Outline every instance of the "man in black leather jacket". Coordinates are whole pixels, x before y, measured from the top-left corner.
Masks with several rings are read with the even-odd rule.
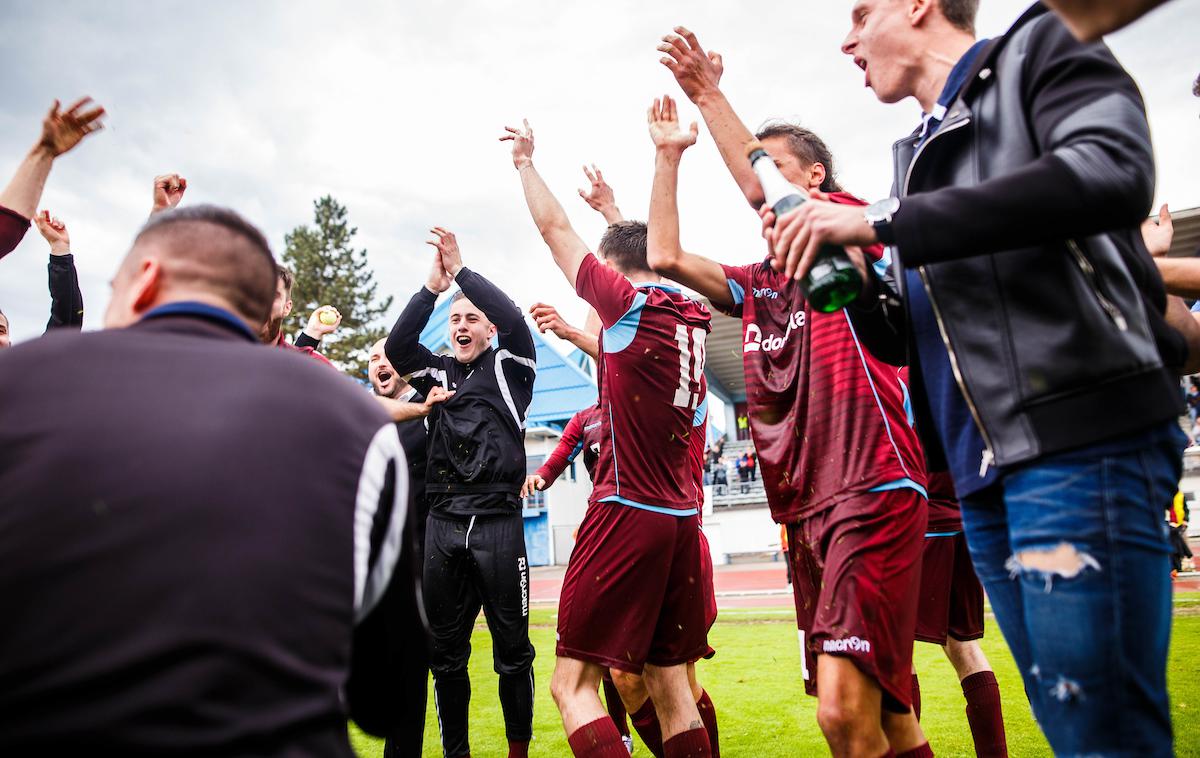
[[[857,0],[843,50],[864,70],[866,83],[884,103],[916,98],[926,115],[918,130],[896,144],[894,197],[861,210],[815,200],[777,220],[766,211],[763,220],[780,269],[804,276],[821,243],[859,246],[882,242],[890,246],[894,265],[868,269],[856,255],[868,286],[851,313],[858,337],[877,357],[912,366],[914,408],[932,466],[944,463],[953,475],[973,560],[1023,676],[1038,722],[1058,754],[1170,755],[1172,737],[1164,680],[1171,605],[1165,536],[1157,522],[1178,484],[1184,440],[1175,420],[1182,408],[1175,376],[1188,359],[1188,340],[1168,323],[1166,292],[1137,232],[1154,196],[1153,157],[1143,103],[1136,86],[1102,43],[1081,44],[1039,3],[1030,8],[1003,37],[976,42],[973,27],[978,0]]]

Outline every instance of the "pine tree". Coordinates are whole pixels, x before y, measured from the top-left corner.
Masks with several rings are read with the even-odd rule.
[[[392,296],[376,302],[377,285],[367,263],[366,250],[357,250],[351,245],[358,228],[349,226],[346,208],[329,195],[314,201],[314,225],[297,227],[285,237],[284,264],[295,274],[295,284],[292,291],[293,311],[284,324],[284,333],[293,337],[304,328],[312,312],[321,305],[332,305],[342,314],[343,320],[337,331],[323,340],[320,351],[353,377],[365,380],[370,345],[387,335],[387,328],[378,322],[392,304]]]

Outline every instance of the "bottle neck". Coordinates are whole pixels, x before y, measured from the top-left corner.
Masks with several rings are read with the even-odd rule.
[[[765,205],[776,210],[782,201],[789,200],[784,204],[791,208],[804,202],[804,197],[781,173],[771,157],[764,150],[756,150],[750,157],[753,169],[759,181],[764,193]]]

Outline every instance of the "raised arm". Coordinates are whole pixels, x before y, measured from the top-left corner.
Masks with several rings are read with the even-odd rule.
[[[64,111],[60,109],[60,103],[56,100],[44,120],[41,136],[22,162],[11,180],[0,194],[0,210],[6,217],[0,237],[0,258],[18,245],[35,213],[54,159],[70,150],[89,134],[102,128],[100,120],[104,113],[103,107],[87,108],[92,99],[84,97]]]
[[[419,342],[420,335],[434,309],[438,295],[449,289],[452,280],[444,269],[440,255],[435,255],[428,281],[410,300],[395,324],[385,343],[385,354],[398,374],[409,377],[409,382],[427,396],[431,388],[437,384],[430,371],[420,378],[414,375],[429,369],[440,369],[441,360]]]
[[[745,146],[754,136],[737,115],[719,85],[723,72],[723,58],[717,53],[703,50],[692,32],[679,25],[674,32],[663,37],[657,49],[666,54],[660,61],[670,70],[684,93],[699,110],[727,168],[750,205],[757,210],[765,200],[762,189],[746,157]]]
[[[648,112],[649,131],[656,148],[655,167],[648,224],[647,261],[655,271],[698,292],[709,299],[717,308],[729,308],[734,304],[724,272],[720,264],[701,256],[685,252],[680,245],[677,197],[678,171],[683,152],[697,140],[697,126],[694,122],[687,133],[680,129],[674,100],[665,96],[660,102],[657,98]]]
[[[511,141],[513,162],[520,175],[525,198],[532,217],[543,239],[549,248],[556,263],[574,289],[579,266],[590,251],[571,225],[562,207],[548,188],[533,164],[534,138],[532,129],[525,120],[523,129],[505,127],[507,133],[498,138],[502,141]]]
[[[591,186],[590,190],[579,189],[579,194],[590,207],[602,215],[607,223],[614,224],[625,220],[615,201],[615,195],[612,189],[606,182],[601,171],[596,165],[592,164],[591,169],[583,165],[583,170]]]
[[[69,233],[64,223],[44,210],[34,218],[39,230],[50,246],[50,258],[48,266],[51,313],[46,330],[63,327],[81,329],[83,322],[83,300],[71,251]]]
[[[540,333],[550,331],[560,338],[568,341],[592,358],[598,361],[599,351],[599,324],[598,315],[596,322],[597,328],[593,331],[578,328],[566,322],[554,307],[544,303],[539,302],[530,307],[530,313]]]
[[[499,344],[515,355],[531,359],[536,359],[534,343],[521,311],[506,294],[487,279],[463,265],[461,253],[454,234],[441,227],[434,227],[431,231],[437,238],[427,242],[437,249],[442,265],[448,276],[455,280],[469,300],[482,311],[496,327]]]
[[[381,396],[375,396],[377,400],[388,414],[391,419],[396,422],[403,422],[427,417],[431,412],[434,406],[447,400],[456,393],[439,386],[433,386],[422,402],[408,402]]]
[[[154,180],[153,202],[151,212],[152,216],[160,212],[173,209],[180,203],[187,189],[187,179],[175,173],[156,176]]]
[[[575,460],[583,445],[583,417],[587,411],[580,411],[573,416],[564,429],[559,443],[535,473],[528,475],[520,496],[527,497],[537,491],[548,489],[562,474],[568,465]]]

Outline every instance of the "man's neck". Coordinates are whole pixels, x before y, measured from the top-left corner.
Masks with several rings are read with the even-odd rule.
[[[940,38],[922,54],[918,82],[913,95],[919,102],[924,113],[932,113],[949,77],[951,70],[976,41],[973,35],[963,32],[956,32]]]
[[[641,271],[637,272],[630,272],[623,275],[632,283],[637,284],[658,283],[662,283],[662,277],[655,273],[648,271]]]

